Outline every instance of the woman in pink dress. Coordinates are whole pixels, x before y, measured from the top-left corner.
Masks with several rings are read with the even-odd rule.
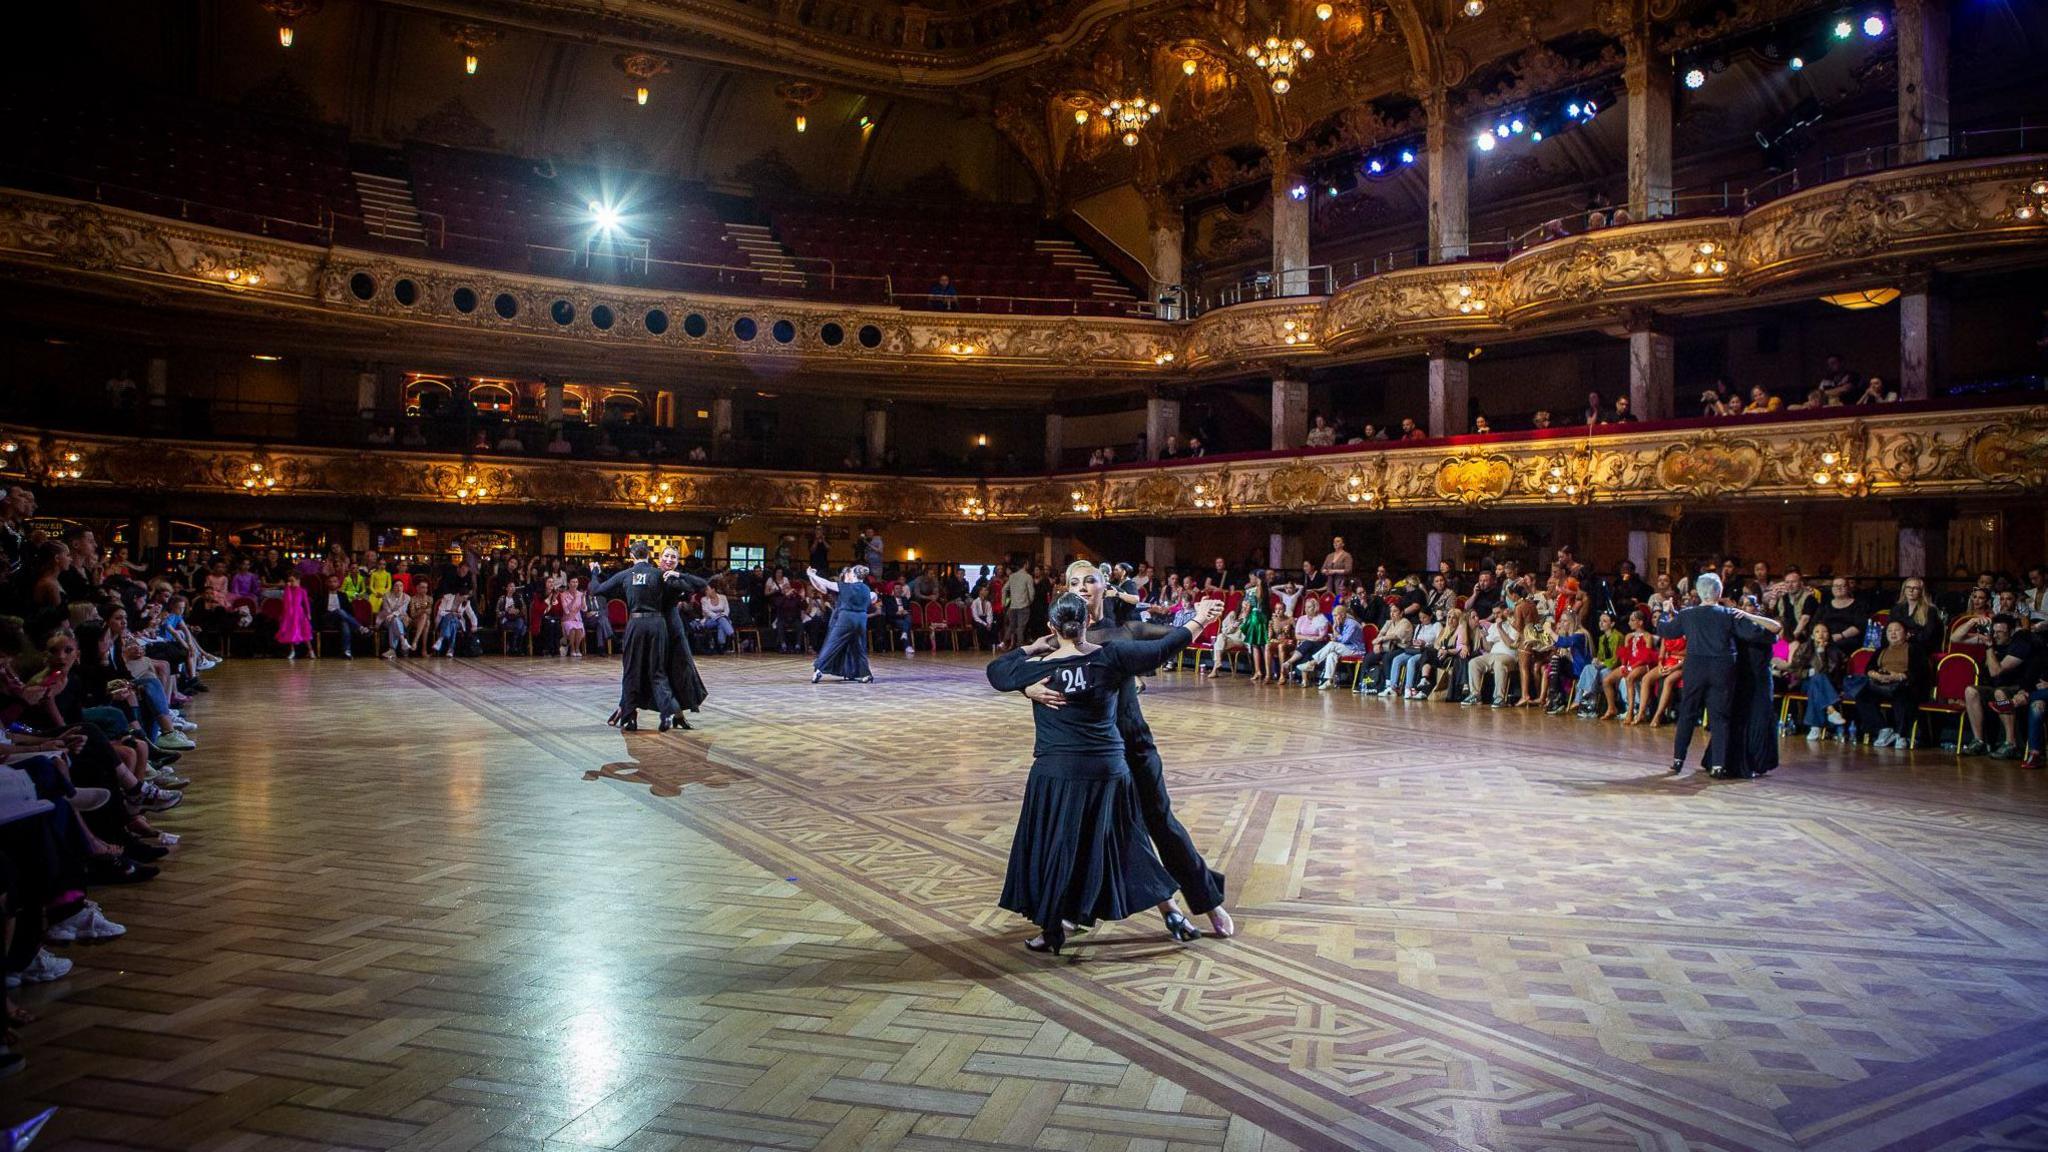
[[[286,647],[286,659],[296,659],[298,645],[306,645],[309,658],[317,658],[317,647],[314,643],[309,597],[303,586],[298,572],[292,571],[286,576],[282,599],[282,611],[276,638],[278,643]]]
[[[586,597],[581,578],[571,577],[564,588],[557,594],[563,647],[571,658],[581,658],[585,655],[586,637],[585,623]]]

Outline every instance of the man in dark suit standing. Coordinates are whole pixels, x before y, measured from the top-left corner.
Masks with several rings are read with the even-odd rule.
[[[1683,773],[1690,744],[1704,710],[1711,742],[1707,754],[1725,761],[1732,736],[1730,720],[1736,674],[1737,640],[1758,640],[1781,629],[1778,621],[1722,604],[1723,586],[1719,576],[1710,572],[1697,577],[1694,584],[1699,603],[1675,614],[1665,613],[1655,627],[1660,638],[1686,640],[1671,775]],[[1718,775],[1724,764],[1703,764],[1710,773]]]

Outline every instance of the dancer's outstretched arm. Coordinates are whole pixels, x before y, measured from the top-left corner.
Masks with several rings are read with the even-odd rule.
[[[823,593],[830,595],[838,592],[837,584],[822,577],[810,568],[805,568],[805,575],[809,582]]]
[[[999,692],[1019,691],[1045,679],[1050,671],[1044,666],[1033,663],[1031,658],[1057,648],[1057,638],[1049,634],[1032,644],[1003,653],[989,663],[987,673],[991,686]]]
[[[1155,640],[1116,640],[1103,646],[1111,652],[1119,667],[1128,675],[1137,675],[1159,667],[1170,660],[1205,630],[1221,611],[1222,601],[1209,600],[1198,603],[1193,619]]]

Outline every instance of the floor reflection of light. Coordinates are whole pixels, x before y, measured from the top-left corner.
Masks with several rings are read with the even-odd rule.
[[[568,1020],[563,1042],[563,1083],[570,1093],[571,1103],[580,1108],[593,1105],[613,1093],[621,1084],[618,1036],[611,1016],[606,1009],[593,1007]],[[594,973],[601,987],[584,989],[595,998],[604,996],[603,973]]]

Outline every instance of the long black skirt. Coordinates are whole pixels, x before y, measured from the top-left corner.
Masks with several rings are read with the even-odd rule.
[[[860,679],[870,675],[867,647],[867,621],[864,615],[835,612],[831,618],[830,629],[814,663],[814,669],[821,674],[849,679]]]
[[[669,621],[667,680],[678,711],[698,711],[708,695],[708,690],[698,670],[687,635],[687,629],[678,613],[670,613]]]
[[[1124,918],[1162,903],[1172,895],[1177,885],[1153,854],[1132,777],[1121,756],[1108,760],[1046,757],[1035,762],[1028,778],[999,906],[1050,930],[1063,920],[1083,925]]]
[[[642,709],[671,714],[678,710],[668,681],[669,633],[666,619],[659,614],[631,615],[625,630],[622,648],[623,659],[620,708],[628,714]]]

